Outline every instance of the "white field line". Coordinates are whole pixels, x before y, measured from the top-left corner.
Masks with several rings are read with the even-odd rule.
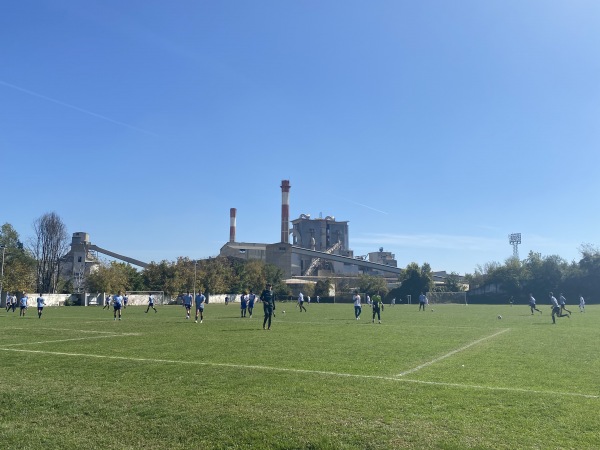
[[[40,327],[31,328],[19,327],[13,327],[9,328],[5,328],[2,330],[25,330],[32,331],[39,330],[62,331],[67,331],[83,333],[109,334],[113,335],[118,334],[113,331],[102,331],[86,330],[70,329],[62,328]],[[140,333],[122,333],[122,335],[136,335]]]
[[[87,340],[108,338],[128,336],[121,334],[113,334],[111,335],[104,335],[88,337],[74,338],[60,339],[56,340],[52,340],[33,342],[26,342],[11,344],[5,344],[5,347],[9,347],[26,345],[43,344],[63,342]]]
[[[510,330],[508,329],[503,329],[489,336],[484,337],[452,351],[446,354],[413,368],[398,374],[397,376],[400,377],[413,373],[433,364],[445,359],[457,353],[465,350],[484,341],[495,337]]]
[[[4,348],[0,347],[0,351],[17,352],[61,356],[80,357],[128,361],[134,361],[146,363],[155,363],[178,364],[215,367],[224,367],[238,369],[245,369],[318,375],[336,377],[364,379],[373,379],[384,380],[392,382],[398,382],[470,389],[512,392],[518,392],[531,394],[548,395],[556,395],[596,399],[600,398],[599,395],[554,391],[534,390],[521,388],[499,387],[439,382],[416,380],[386,376],[353,374],[301,369],[271,367],[267,366],[234,364],[230,363],[221,363],[144,358],[74,353],[22,349],[8,348]]]

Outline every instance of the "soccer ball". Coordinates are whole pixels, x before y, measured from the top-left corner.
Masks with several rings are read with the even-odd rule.
[[[284,314],[285,314],[285,310],[281,312],[283,313]]]
[[[503,316],[499,315],[497,317],[499,320],[503,318],[501,317]]]
[[[432,307],[431,311],[433,312],[434,310]]]

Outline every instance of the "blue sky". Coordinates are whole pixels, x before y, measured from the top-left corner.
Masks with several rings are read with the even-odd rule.
[[[0,166],[3,170],[0,222],[10,222],[25,240],[33,235],[32,222],[45,212],[56,211],[71,232],[86,231],[96,245],[145,261],[214,256],[229,238],[229,208],[237,208],[237,241],[276,243],[280,238],[281,180],[290,179],[290,213],[292,220],[302,213],[348,221],[350,246],[357,256],[383,248],[394,253],[401,268],[411,262],[430,263],[433,269],[470,273],[478,266],[512,256],[509,233],[522,232],[521,258],[531,250],[547,255],[557,254],[570,261],[577,258],[582,243],[600,244],[599,210],[597,206],[600,132],[600,3],[593,1],[222,1],[126,1],[27,0],[4,4],[0,16]]]

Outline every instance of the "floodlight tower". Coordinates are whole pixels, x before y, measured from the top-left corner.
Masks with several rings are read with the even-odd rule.
[[[521,233],[513,233],[508,236],[509,238],[509,242],[513,247],[513,257],[519,260],[518,245],[521,244]]]

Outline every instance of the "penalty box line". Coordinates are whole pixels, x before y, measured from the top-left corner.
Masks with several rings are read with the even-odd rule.
[[[337,377],[363,379],[372,379],[383,380],[393,382],[412,383],[416,384],[458,388],[463,389],[471,389],[495,391],[514,392],[542,395],[556,395],[594,399],[600,398],[600,395],[554,391],[535,390],[522,388],[500,387],[475,385],[455,383],[418,380],[386,376],[353,374],[303,369],[284,368],[255,365],[249,365],[226,363],[221,363],[145,358],[77,353],[60,352],[36,350],[9,348],[4,348],[0,347],[0,351],[29,353],[59,356],[81,357],[125,361],[134,361],[144,363],[156,363],[177,364],[214,367],[223,367],[237,369],[247,369],[267,371],[304,374]]]
[[[489,336],[484,337],[470,343],[439,357],[408,370],[400,373],[395,376],[401,377],[418,371],[422,369],[445,359],[478,344],[482,342],[493,338],[510,330],[511,329],[503,329]]]

